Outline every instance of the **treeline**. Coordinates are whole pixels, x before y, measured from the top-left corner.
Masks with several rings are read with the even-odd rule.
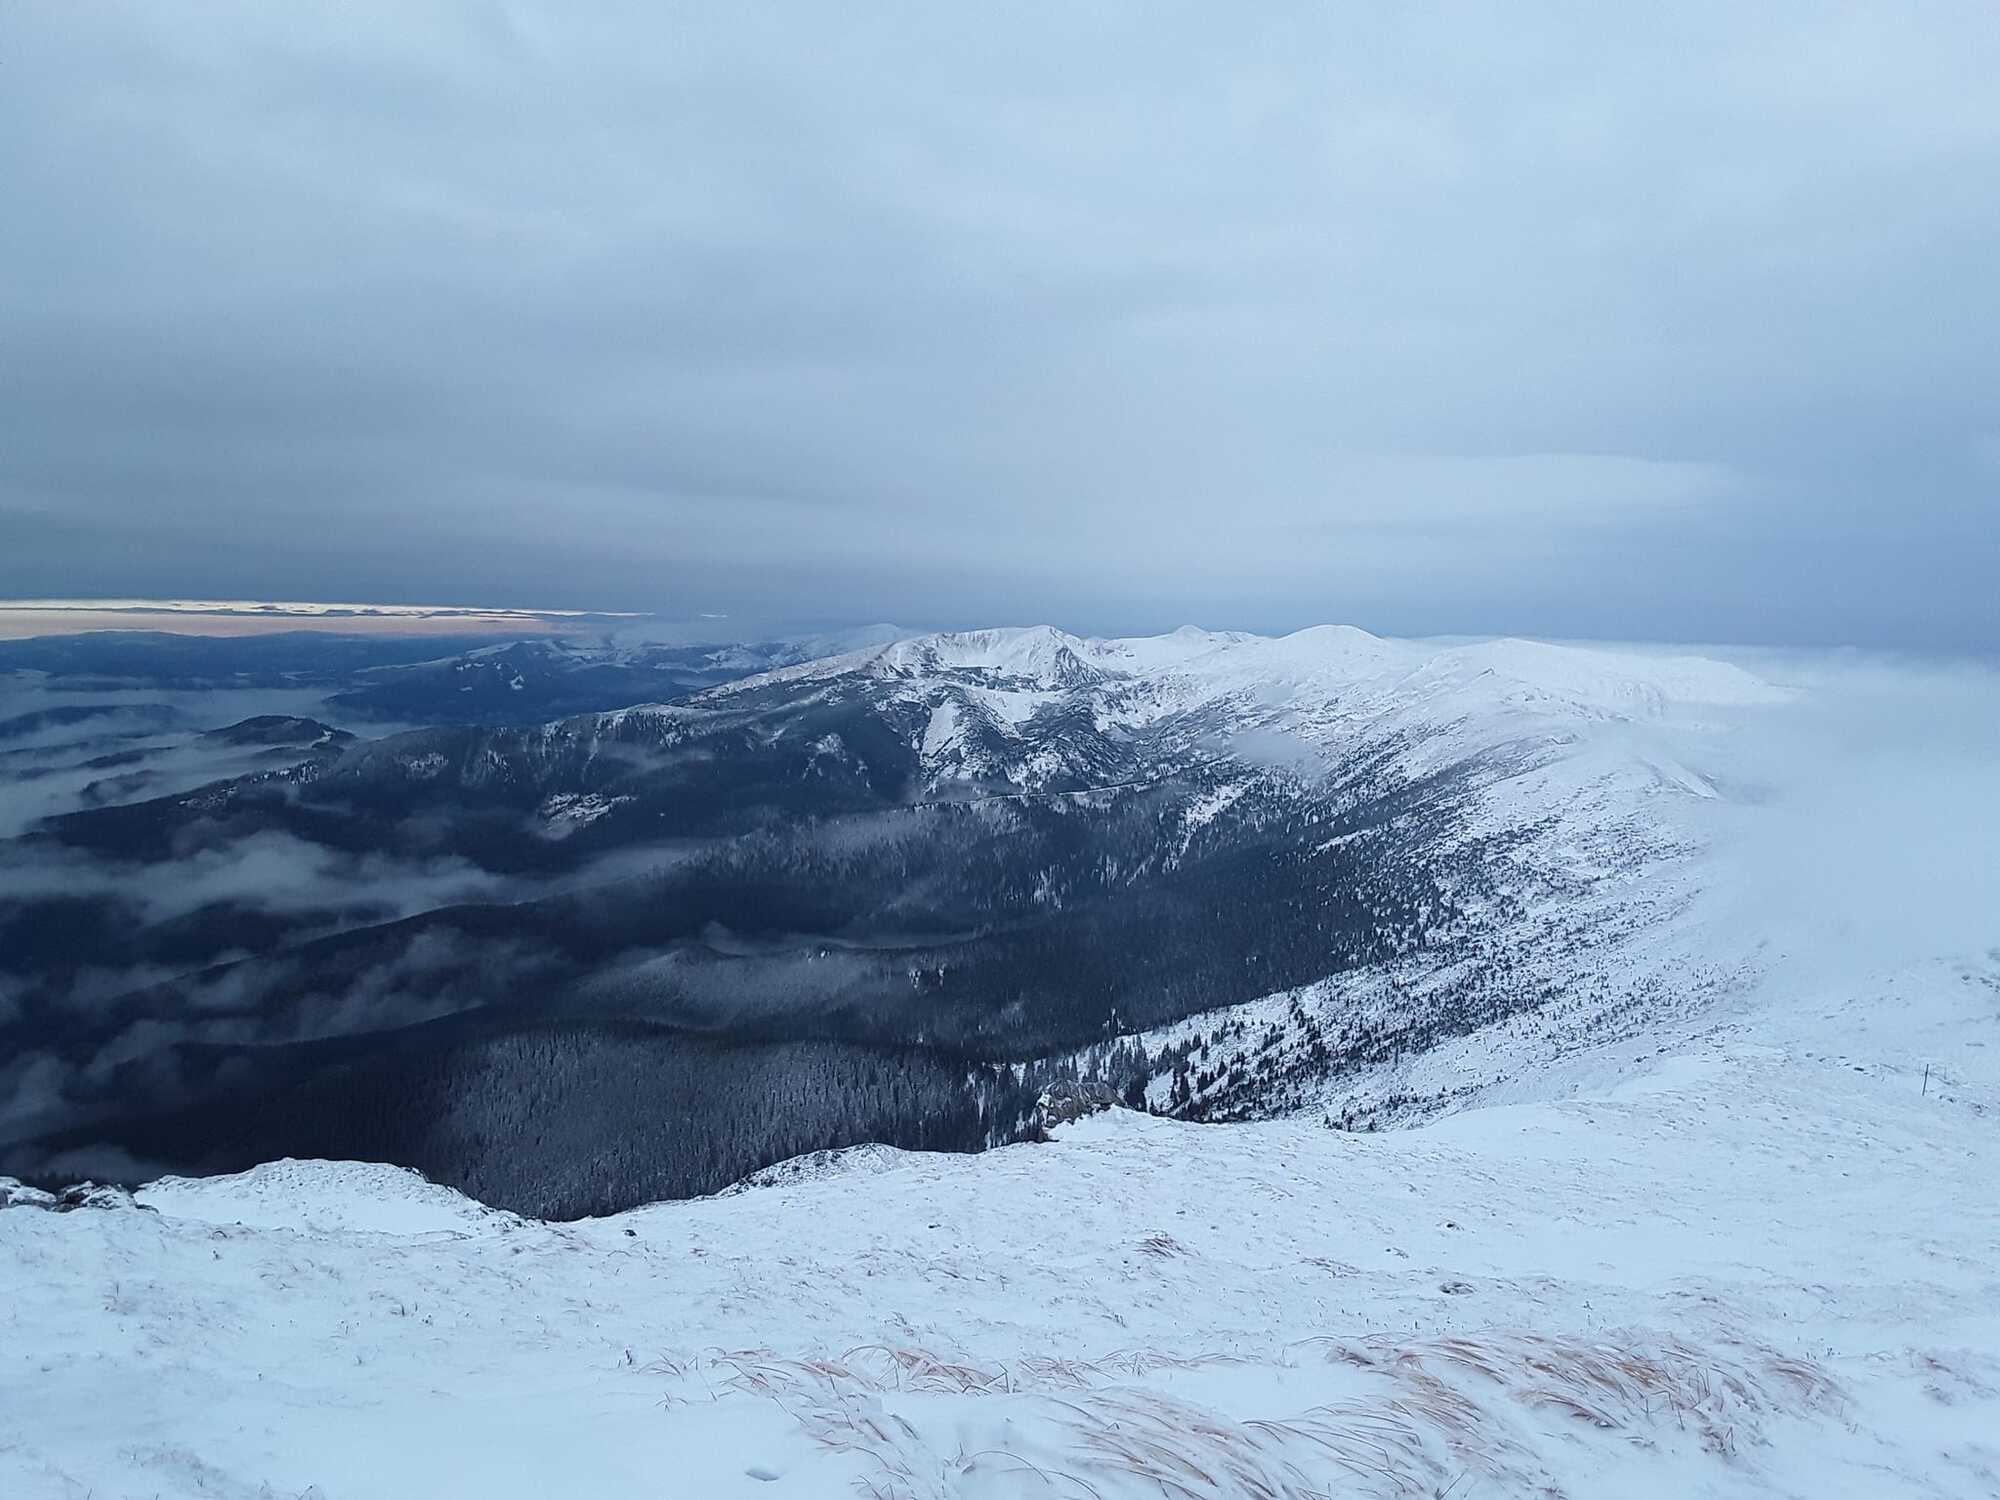
[[[812,1041],[757,1043],[724,1040],[627,1022],[558,1025],[457,1037],[350,1058],[303,1079],[126,1126],[114,1141],[141,1159],[184,1170],[231,1171],[277,1157],[381,1160],[406,1165],[489,1204],[545,1218],[569,1219],[716,1191],[761,1167],[804,1153],[873,1141],[919,1150],[974,1151],[1015,1138],[1052,1071],[972,1067],[940,1053]]]
[[[1315,804],[1252,793],[1190,842],[1182,828],[1185,788],[1129,795],[1099,808],[1052,802],[936,809],[872,821],[867,829],[790,828],[771,832],[662,875],[617,900],[632,917],[612,917],[601,892],[591,920],[631,950],[669,921],[680,933],[723,930],[736,942],[691,945],[672,961],[606,966],[584,988],[594,1007],[694,1026],[942,1046],[995,1062],[1065,1051],[1097,1040],[1110,1017],[1136,1030],[1423,950],[1459,910],[1426,831],[1401,825],[1391,833]],[[1397,810],[1380,808],[1375,825],[1388,824]]]

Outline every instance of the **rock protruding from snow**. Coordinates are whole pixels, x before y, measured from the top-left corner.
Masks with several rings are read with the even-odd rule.
[[[1044,1090],[1036,1103],[1036,1121],[1045,1131],[1112,1108],[1120,1102],[1116,1094],[1107,1086],[1097,1080],[1060,1080]]]
[[[125,1210],[146,1206],[138,1204],[130,1191],[122,1187],[85,1181],[51,1192],[27,1186],[10,1177],[0,1177],[0,1209],[25,1207],[60,1213],[82,1209],[99,1210]]]
[[[27,1207],[47,1209],[55,1207],[56,1195],[44,1190],[25,1185],[15,1178],[0,1176],[0,1209]]]

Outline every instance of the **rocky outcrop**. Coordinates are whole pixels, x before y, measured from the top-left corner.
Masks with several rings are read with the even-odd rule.
[[[137,1203],[129,1190],[121,1187],[84,1182],[51,1192],[26,1185],[11,1177],[0,1177],[0,1209],[17,1208],[35,1208],[59,1213],[82,1209],[143,1209],[153,1211],[145,1205]]]

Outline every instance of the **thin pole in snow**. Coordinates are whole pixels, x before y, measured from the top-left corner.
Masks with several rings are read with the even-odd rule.
[[[1928,1081],[1931,1069],[1930,1065],[1927,1063],[1924,1071],[1922,1097],[1927,1097],[1928,1087]]]

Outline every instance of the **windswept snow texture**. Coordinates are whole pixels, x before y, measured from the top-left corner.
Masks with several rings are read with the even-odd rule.
[[[852,1157],[767,1175],[773,1185],[558,1227],[484,1212],[406,1174],[333,1163],[282,1162],[235,1179],[155,1184],[140,1210],[0,1210],[0,1493],[14,1500],[113,1495],[383,1497],[1050,1497],[1131,1500],[1357,1496],[1989,1498],[2000,1490],[2000,960],[1912,967],[1805,993],[1777,992],[1576,1060],[1572,1098],[1471,1111],[1422,1128],[1369,1136],[1298,1121],[1200,1126],[1116,1111],[1064,1126],[1055,1142],[963,1156]]]

